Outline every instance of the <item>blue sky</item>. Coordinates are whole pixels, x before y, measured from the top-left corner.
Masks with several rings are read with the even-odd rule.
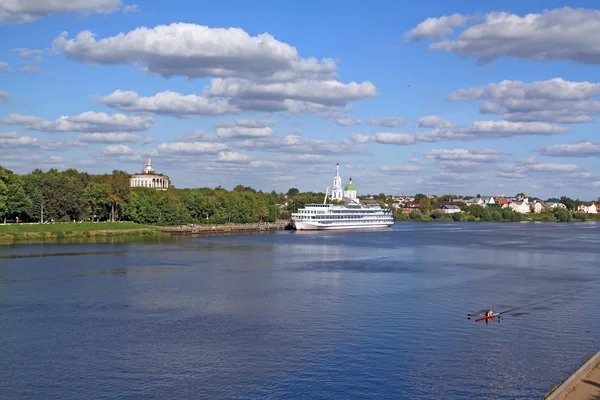
[[[351,175],[360,193],[417,193],[512,194],[523,192],[542,197],[566,195],[591,200],[600,196],[600,144],[597,131],[600,53],[594,40],[600,33],[600,13],[591,1],[563,3],[554,1],[502,2],[502,8],[470,1],[428,1],[410,5],[389,1],[364,2],[353,5],[340,1],[291,3],[278,1],[160,2],[107,0],[55,1],[49,3],[0,1],[0,165],[24,173],[36,168],[74,168],[100,174],[115,169],[137,172],[149,152],[158,171],[169,175],[176,187],[252,186],[258,189],[284,191],[290,187],[320,191],[330,184],[338,161],[344,182]]]

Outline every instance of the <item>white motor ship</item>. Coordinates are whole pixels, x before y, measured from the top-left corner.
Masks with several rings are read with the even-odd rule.
[[[346,204],[327,204],[328,195],[326,190],[324,204],[308,204],[297,212],[292,214],[292,221],[296,230],[322,230],[345,229],[361,229],[384,228],[391,227],[394,222],[392,211],[378,206],[374,206],[362,205],[357,197],[356,188],[350,179],[348,184],[342,191],[341,180],[339,173],[339,165],[337,163],[336,174],[330,200],[341,201]]]

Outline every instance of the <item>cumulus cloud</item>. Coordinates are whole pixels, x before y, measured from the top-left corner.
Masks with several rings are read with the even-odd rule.
[[[218,128],[219,127],[238,127],[253,128],[257,128],[268,127],[276,125],[276,121],[272,120],[266,120],[244,119],[240,119],[233,122],[217,122],[212,125]]]
[[[482,22],[467,28],[460,33],[456,39],[444,40],[430,44],[429,49],[452,53],[462,56],[472,56],[477,58],[481,64],[502,57],[510,57],[537,61],[542,60],[566,60],[588,64],[600,64],[600,49],[597,45],[595,39],[600,33],[600,10],[564,7],[559,9],[547,10],[541,13],[534,13],[521,16],[505,12],[489,12]],[[422,38],[441,37],[440,33],[448,32],[448,23],[439,22],[444,18],[448,21],[453,16],[423,21],[416,29],[423,26],[413,37]],[[460,16],[455,18],[457,27],[461,21]],[[419,37],[418,32],[424,32]]]
[[[231,151],[223,151],[219,152],[215,160],[215,161],[219,162],[234,163],[248,163],[253,158],[247,155]]]
[[[561,175],[568,177],[577,178],[583,172],[580,167],[574,164],[548,163],[539,162],[535,157],[529,157],[524,159],[518,160],[514,163],[499,166],[497,176],[501,178],[510,179],[522,179],[526,177],[541,178],[550,176],[555,177]]]
[[[4,73],[8,73],[13,72],[13,69],[10,68],[8,63],[4,61],[0,61],[0,72]]]
[[[223,127],[217,128],[217,136],[221,138],[227,139],[241,137],[262,137],[269,136],[273,134],[273,129],[269,127],[247,127],[239,126],[237,127]]]
[[[350,140],[357,143],[376,143],[385,144],[402,145],[406,145],[415,144],[417,141],[417,137],[413,135],[398,133],[380,132],[373,135],[368,135],[358,134],[350,136]]]
[[[125,91],[117,90],[110,94],[99,98],[98,101],[101,103],[121,111],[140,112],[152,112],[158,114],[184,118],[190,117],[220,115],[238,113],[238,109],[230,105],[227,99],[193,95],[183,95],[176,92],[170,91],[161,92],[149,97],[141,97],[136,91]]]
[[[441,129],[437,129],[418,135],[418,140],[425,142],[434,142],[450,140],[475,140],[497,138],[503,138],[530,135],[540,135],[544,136],[562,134],[566,134],[569,130],[565,127],[558,125],[540,122],[521,122],[499,121],[474,121],[471,126],[465,126],[455,125],[449,128]]]
[[[375,126],[390,127],[396,127],[401,125],[405,125],[407,122],[407,120],[403,118],[393,117],[382,117],[380,118],[371,118],[369,122],[369,125]]]
[[[40,143],[38,139],[31,137],[25,136],[21,136],[16,132],[9,132],[7,133],[0,133],[0,148],[5,149],[26,148],[35,147],[39,147]]]
[[[555,157],[600,157],[600,142],[579,142],[577,143],[561,144],[544,146],[534,149],[538,152],[543,155]]]
[[[306,154],[322,155],[333,154],[353,154],[362,153],[361,149],[352,143],[340,142],[333,142],[325,140],[313,140],[295,135],[289,135],[285,136],[273,136],[258,138],[252,138],[239,141],[234,144],[236,148],[255,151],[278,152],[283,153]]]
[[[505,159],[505,153],[499,150],[493,149],[474,149],[470,150],[464,149],[434,149],[423,153],[426,158],[442,161],[469,161],[477,163],[492,163],[502,161]]]
[[[106,144],[111,143],[149,143],[154,141],[154,139],[150,137],[144,137],[138,134],[117,132],[111,133],[104,133],[97,132],[91,133],[82,134],[76,137],[75,140],[82,143],[91,143],[89,144],[102,143]]]
[[[342,117],[339,117],[335,120],[337,125],[342,126],[359,125],[363,124],[361,120],[353,120],[352,117],[346,116]]]
[[[418,119],[418,126],[424,128],[447,128],[453,125],[452,123],[438,116],[426,116]]]
[[[414,42],[429,39],[440,39],[450,34],[455,28],[463,26],[466,24],[470,17],[455,13],[455,14],[448,16],[444,16],[437,18],[429,18],[419,24],[414,28],[406,33],[404,36],[406,41],[410,42]]]
[[[318,60],[314,58],[303,59],[299,57],[296,48],[278,40],[266,33],[255,36],[251,36],[241,28],[215,28],[187,23],[173,23],[169,25],[160,25],[153,28],[141,27],[127,33],[97,40],[94,33],[82,30],[74,39],[69,39],[65,31],[53,41],[53,48],[63,50],[65,57],[82,62],[108,64],[129,64],[144,66],[147,72],[167,77],[182,76],[190,78],[219,77],[223,78],[238,77],[255,80],[286,81],[301,79],[331,79],[335,77],[336,63],[330,59]]]
[[[26,23],[55,14],[74,12],[80,12],[84,14],[93,12],[98,13],[108,13],[116,11],[121,6],[121,0],[49,0],[45,1],[29,0],[0,0],[0,22],[7,23],[11,22],[20,23]]]
[[[88,31],[80,32],[75,39],[69,39],[65,31],[52,42],[55,51],[62,50],[65,57],[82,62],[102,64],[130,64],[143,68],[146,73],[165,77],[182,76],[189,79],[214,77],[200,95],[184,95],[174,92],[163,92],[150,97],[141,97],[135,92],[116,92],[100,100],[106,104],[119,109],[158,112],[178,116],[218,115],[249,111],[309,113],[325,115],[348,106],[349,102],[366,99],[377,95],[377,89],[370,81],[343,83],[336,80],[336,63],[330,59],[301,58],[295,48],[274,38],[267,33],[252,37],[240,28],[213,28],[192,24],[175,23],[151,28],[141,27],[127,33],[97,40],[94,34]]]
[[[575,123],[592,122],[592,116],[600,114],[600,102],[591,99],[600,95],[600,83],[566,81],[560,77],[548,80],[529,83],[507,80],[496,83],[491,83],[484,88],[461,89],[449,94],[448,101],[460,101],[483,100],[479,110],[483,113],[500,114],[505,121],[528,122],[538,121],[542,122]]]
[[[116,162],[114,161],[129,163],[134,163],[142,161],[148,154],[135,149],[133,149],[127,145],[123,144],[116,144],[112,145],[109,145],[97,151],[90,153],[91,156],[96,160],[103,160],[111,162]]]
[[[122,111],[150,112],[184,118],[189,117],[235,114],[246,111],[309,113],[317,114],[329,112],[333,109],[343,109],[349,102],[374,96],[377,92],[375,87],[369,82],[358,84],[354,82],[345,84],[335,81],[304,81],[263,84],[247,80],[235,79],[213,79],[202,95],[185,95],[175,92],[167,91],[148,97],[141,97],[137,92],[117,90],[108,95],[99,98],[99,102]]]
[[[10,99],[10,95],[6,92],[4,91],[0,91],[0,102],[5,102],[9,100]]]
[[[126,130],[133,131],[139,131],[146,130],[152,127],[155,121],[154,118],[138,116],[129,116],[122,114],[117,114],[109,115],[105,113],[99,113],[88,111],[75,116],[63,116],[58,119],[49,121],[33,116],[23,116],[16,114],[11,114],[0,120],[1,124],[22,125],[27,129],[36,131],[53,132],[117,132]]]
[[[311,111],[316,112],[324,110],[324,106],[344,108],[349,102],[374,97],[377,93],[375,86],[369,82],[360,83],[353,82],[346,84],[333,80],[300,80],[292,82],[282,82],[264,83],[243,79],[225,79],[217,78],[212,80],[209,86],[204,90],[204,94],[211,97],[222,97],[229,98],[231,103],[240,109],[262,111],[299,111],[304,112]]]

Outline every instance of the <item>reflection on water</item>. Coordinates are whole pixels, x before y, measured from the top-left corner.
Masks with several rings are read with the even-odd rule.
[[[598,251],[600,224],[532,224],[400,223],[390,230],[371,232],[282,232],[259,235],[109,242],[94,244],[37,244],[0,247],[0,372],[0,393],[7,398],[59,399],[72,398],[311,398],[345,399],[366,397],[419,399],[538,398],[582,363],[586,356],[596,352],[599,336],[600,257]],[[503,313],[499,320],[476,324],[466,314],[480,315],[487,307]]]

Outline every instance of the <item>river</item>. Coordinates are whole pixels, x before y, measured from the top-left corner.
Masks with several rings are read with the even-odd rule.
[[[90,398],[117,399],[359,399],[363,398],[428,399],[540,398],[600,348],[600,223],[423,223],[403,222],[386,231],[284,232],[254,235],[95,244],[26,244],[0,247],[0,399],[55,399]],[[486,308],[506,312],[499,321],[476,323],[466,315]]]

